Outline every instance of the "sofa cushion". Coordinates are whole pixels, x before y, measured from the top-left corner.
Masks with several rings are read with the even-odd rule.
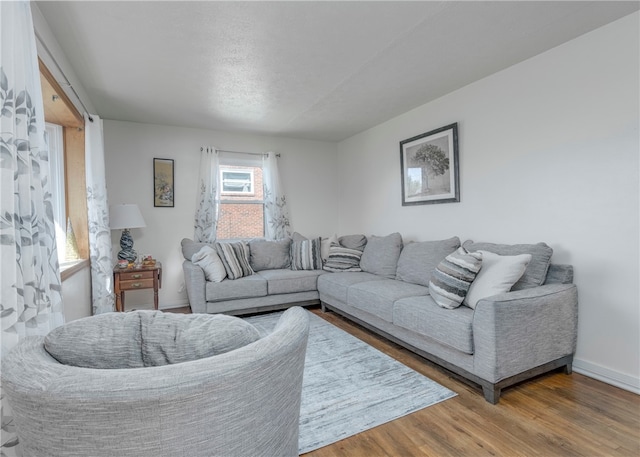
[[[384,279],[371,273],[361,272],[338,272],[336,273],[326,274],[319,277],[317,286],[322,300],[323,296],[330,297],[342,303],[347,303],[347,295],[348,289],[351,285],[369,281],[379,281]]]
[[[453,237],[445,240],[434,241],[412,242],[406,244],[403,248],[398,260],[396,278],[403,281],[421,285],[428,286],[433,272],[439,263],[448,255],[454,252],[460,245],[460,241],[458,237]]]
[[[214,302],[242,298],[261,297],[267,295],[267,281],[261,276],[255,274],[234,280],[226,279],[219,283],[206,282],[205,287],[205,298],[207,302]]]
[[[510,256],[525,254],[531,254],[532,259],[520,280],[513,286],[512,290],[520,290],[538,286],[544,284],[551,258],[553,253],[553,249],[545,243],[508,245],[479,242],[477,243],[470,240],[464,242],[464,247],[469,251],[485,250],[499,255]]]
[[[482,267],[470,287],[464,302],[470,308],[475,309],[477,302],[484,298],[508,292],[524,273],[531,259],[531,254],[524,254],[513,256],[501,256],[488,251],[479,250],[482,256]]]
[[[573,266],[564,264],[554,264],[550,264],[544,284],[573,284]]]
[[[295,237],[291,245],[290,251],[291,261],[291,270],[311,270],[322,269],[321,246],[321,238],[317,238],[311,239],[296,240]]]
[[[191,259],[192,263],[201,267],[204,272],[207,281],[220,282],[227,277],[224,265],[215,249],[208,245],[204,245],[197,253],[195,253]]]
[[[385,279],[378,281],[362,282],[349,287],[347,294],[347,304],[368,312],[388,322],[392,322],[392,312],[394,302],[399,299],[414,296],[427,295],[429,292],[427,287],[390,279]]]
[[[224,265],[228,278],[233,280],[254,274],[249,261],[249,248],[246,242],[216,242],[215,244],[217,253]]]
[[[360,262],[360,266],[363,271],[379,275],[391,279],[396,278],[396,270],[403,243],[400,233],[397,232],[383,237],[373,236],[369,237]]]
[[[215,248],[214,244],[207,243],[201,242],[196,242],[188,238],[181,239],[181,247],[183,255],[185,259],[191,261],[194,254],[196,254],[202,247],[207,246]]]
[[[469,253],[465,248],[461,246],[453,253],[449,255],[442,261],[438,265],[432,275],[429,284],[430,295],[439,306],[450,309],[454,309],[461,305],[468,292],[471,284],[476,277],[482,265],[482,252],[477,252]]]
[[[127,313],[106,313],[73,321],[51,331],[45,338],[44,345],[47,352],[62,364],[88,368],[109,369],[150,367],[185,362],[221,354],[257,341],[260,337],[258,330],[244,320],[230,316],[197,314],[189,315],[166,313],[159,311],[135,311]]]
[[[468,354],[474,354],[473,336],[472,327],[474,311],[466,307],[460,307],[452,310],[439,307],[430,296],[404,298],[395,302],[393,309],[393,324],[411,331],[428,337],[453,348]]]
[[[324,265],[323,269],[328,271],[335,272],[345,271],[354,272],[362,271],[360,267],[360,261],[362,254],[361,250],[347,248],[335,243],[330,246],[329,255]]]
[[[311,291],[317,291],[317,277],[323,274],[323,270],[301,270],[279,269],[273,270],[264,270],[256,273],[267,281],[267,290],[269,295],[293,293]]]
[[[275,241],[256,239],[249,241],[250,265],[254,272],[263,270],[278,269],[285,269],[290,267],[290,253],[291,239],[287,239]]]

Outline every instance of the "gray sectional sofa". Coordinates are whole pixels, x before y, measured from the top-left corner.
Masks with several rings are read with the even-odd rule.
[[[572,266],[551,264],[552,249],[544,243],[529,245],[504,245],[466,241],[463,247],[470,252],[487,252],[504,256],[531,256],[520,279],[509,289],[496,295],[483,297],[472,308],[464,304],[452,310],[437,305],[429,284],[442,261],[461,246],[457,236],[446,240],[404,243],[400,234],[396,233],[383,237],[369,237],[361,256],[358,271],[328,272],[321,270],[294,271],[285,269],[263,270],[239,280],[208,284],[189,259],[184,261],[184,268],[190,302],[194,312],[217,312],[240,314],[290,306],[294,304],[321,304],[323,310],[333,311],[401,345],[470,382],[481,386],[486,400],[494,404],[498,402],[502,389],[551,370],[562,368],[570,374],[577,340],[578,301]],[[190,252],[182,242],[185,259]]]

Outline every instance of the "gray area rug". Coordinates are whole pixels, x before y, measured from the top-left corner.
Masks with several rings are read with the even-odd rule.
[[[309,312],[310,320],[310,330],[303,383],[300,425],[299,446],[300,454],[314,450],[453,397],[457,394],[442,386],[313,314]],[[275,325],[281,312],[245,318],[263,334],[268,333]]]

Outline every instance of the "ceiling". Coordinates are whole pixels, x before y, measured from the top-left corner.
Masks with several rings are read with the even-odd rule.
[[[147,123],[273,135],[316,140],[339,141],[464,86],[545,51],[639,9],[640,2],[592,1],[533,1],[461,2],[455,1],[367,2],[295,1],[291,2],[83,1],[41,1],[39,7],[101,118]]]

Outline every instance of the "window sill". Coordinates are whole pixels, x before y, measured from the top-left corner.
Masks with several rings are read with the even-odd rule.
[[[90,264],[89,259],[82,259],[77,261],[65,262],[60,265],[60,272],[61,280],[63,281],[74,275],[76,273],[89,266]]]

